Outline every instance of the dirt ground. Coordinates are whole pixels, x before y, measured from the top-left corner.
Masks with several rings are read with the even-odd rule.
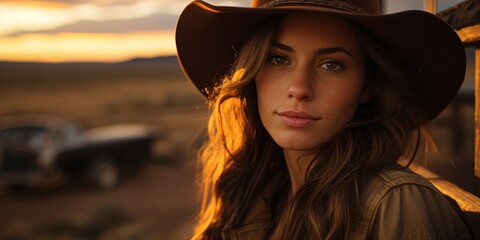
[[[111,190],[106,191],[89,189],[83,186],[62,185],[45,189],[32,190],[21,193],[13,194],[5,189],[5,185],[0,187],[0,239],[148,239],[185,239],[189,236],[195,211],[195,201],[193,192],[194,174],[194,164],[150,163],[141,174],[126,180],[119,186]]]
[[[182,75],[175,59],[167,59],[166,63],[160,62],[136,64],[123,64],[111,65],[95,64],[78,66],[73,64],[57,65],[31,65],[0,66],[0,119],[6,116],[19,116],[35,114],[63,117],[85,123],[86,127],[95,127],[113,124],[132,123],[145,124],[166,134],[166,138],[155,145],[154,151],[157,156],[162,156],[161,160],[152,161],[141,174],[125,180],[120,186],[108,191],[93,190],[83,186],[68,184],[16,194],[10,192],[0,184],[0,240],[31,240],[80,239],[84,240],[135,239],[141,240],[158,239],[174,240],[189,238],[195,213],[194,172],[194,148],[196,136],[206,124],[206,108],[202,97]]]

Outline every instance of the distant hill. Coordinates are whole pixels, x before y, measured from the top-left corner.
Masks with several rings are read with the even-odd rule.
[[[130,81],[138,78],[156,80],[160,80],[176,78],[183,78],[183,74],[175,56],[165,56],[167,57],[143,58],[135,58],[127,61],[114,63],[92,62],[75,62],[53,63],[27,62],[12,62],[0,61],[0,84],[4,86],[10,84],[29,84],[60,83],[80,81]]]
[[[134,58],[130,60],[126,61],[120,64],[137,63],[170,63],[174,62],[177,63],[177,57],[175,56],[161,56],[163,57],[145,58]]]
[[[72,66],[76,65],[81,66],[106,65],[120,65],[142,63],[165,63],[169,64],[178,62],[176,56],[159,56],[161,57],[145,58],[135,58],[125,61],[108,63],[104,62],[60,62],[56,63],[38,62],[30,62],[8,61],[0,61],[0,68],[5,66],[9,67],[20,66],[24,67],[25,66]]]

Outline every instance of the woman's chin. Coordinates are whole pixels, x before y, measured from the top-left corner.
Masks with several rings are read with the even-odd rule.
[[[294,139],[287,139],[285,140],[281,140],[275,141],[281,148],[285,150],[298,151],[302,151],[309,152],[317,150],[320,147],[321,143],[315,143],[311,141],[305,141]]]

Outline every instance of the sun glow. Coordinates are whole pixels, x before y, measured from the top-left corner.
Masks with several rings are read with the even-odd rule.
[[[71,4],[64,2],[53,1],[37,0],[9,0],[8,2],[13,5],[13,4],[18,5],[29,6],[47,8],[66,8],[70,6],[71,6]]]
[[[50,62],[73,61],[103,61],[110,62],[121,61],[136,57],[152,57],[162,55],[175,55],[175,45],[173,32],[164,32],[137,32],[126,34],[89,34],[67,33],[53,35],[39,34],[28,34],[13,38],[0,38],[0,60],[17,61],[39,61]]]
[[[107,6],[103,7],[92,4],[67,5],[65,4],[35,1],[29,4],[15,2],[11,3],[0,3],[0,35],[6,35],[18,32],[50,29],[79,21],[91,20],[92,21],[100,21],[117,20],[121,19],[125,20],[145,17],[154,13],[163,6],[153,1],[143,1],[129,5]]]
[[[42,29],[69,23],[72,22],[68,18],[64,8],[58,7],[32,5],[4,3],[0,3],[0,35],[8,34],[20,30],[31,30]]]
[[[72,1],[50,0],[1,0],[0,5],[0,61],[34,61],[49,62],[72,61],[120,61],[134,57],[145,57],[167,55],[172,55],[176,54],[174,36],[175,18],[191,0],[80,0]],[[218,0],[218,3],[238,5],[239,0]]]

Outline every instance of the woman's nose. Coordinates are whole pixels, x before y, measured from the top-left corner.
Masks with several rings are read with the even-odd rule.
[[[312,73],[307,69],[303,68],[299,68],[292,72],[290,85],[287,93],[289,98],[294,98],[301,101],[307,101],[312,99],[313,95],[312,77]]]

